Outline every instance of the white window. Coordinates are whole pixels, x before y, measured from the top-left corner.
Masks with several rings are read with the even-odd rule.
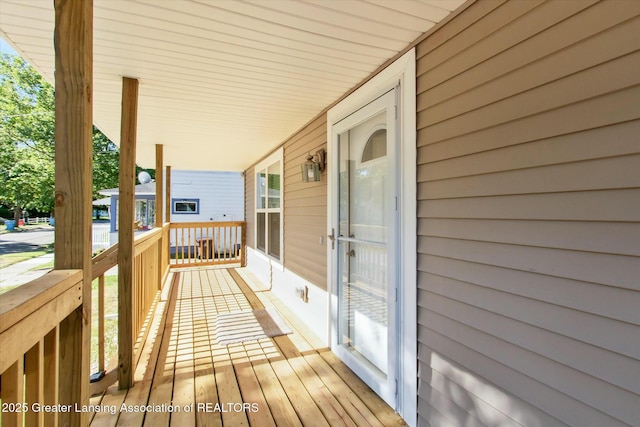
[[[255,228],[256,232],[255,241],[257,250],[277,260],[281,260],[282,236],[283,181],[282,166],[282,148],[256,166],[255,173],[256,191]]]
[[[172,214],[199,214],[199,199],[172,199]]]

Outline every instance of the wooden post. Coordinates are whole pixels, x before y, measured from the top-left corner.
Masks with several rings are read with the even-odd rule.
[[[163,210],[164,212],[163,193],[164,189],[163,184],[163,144],[156,144],[156,167],[155,171],[156,193],[156,199],[155,203],[156,209],[156,221],[155,226],[160,228],[164,225],[164,219]]]
[[[118,284],[118,330],[119,362],[118,369],[119,389],[127,389],[133,385],[133,346],[134,342],[133,329],[133,311],[134,237],[135,177],[135,162],[137,119],[138,81],[124,76],[122,90],[121,129],[119,175],[119,213],[118,264],[119,277]]]
[[[166,185],[165,195],[166,199],[166,222],[170,222],[171,210],[171,166],[166,166],[166,171],[165,175]]]
[[[82,305],[59,325],[59,389],[58,397],[61,405],[89,404],[91,297],[92,172],[92,142],[93,120],[92,116],[93,76],[93,0],[54,0],[55,18],[54,42],[55,50],[55,236],[54,269],[83,269]],[[72,411],[59,414],[59,425],[81,426],[89,424],[89,414]]]
[[[171,222],[171,170],[171,166],[166,166],[165,179],[165,197],[166,207],[165,212],[166,218],[166,222],[169,223]],[[167,260],[170,265],[171,261],[171,232],[169,229],[169,236],[166,243],[165,243],[168,256]]]
[[[156,220],[155,227],[161,229],[164,223],[163,212],[164,207],[163,194],[164,189],[163,186],[163,144],[156,144],[156,162],[155,177],[156,183],[156,198],[155,202],[156,212],[155,216]],[[168,243],[161,241],[158,252],[158,267],[157,289],[162,289],[162,280],[164,275],[163,256],[163,252],[162,248]]]

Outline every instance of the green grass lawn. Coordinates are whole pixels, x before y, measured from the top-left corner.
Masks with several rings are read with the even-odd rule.
[[[117,358],[118,346],[118,322],[117,318],[118,308],[118,276],[105,276],[105,339],[105,367],[108,368],[111,361]],[[98,281],[97,279],[92,282],[92,323],[91,346],[91,373],[98,372]]]
[[[53,228],[47,224],[41,224],[43,223],[39,224],[34,224],[28,225],[26,224],[20,227],[16,226],[14,230],[13,231],[9,231],[6,229],[6,225],[0,225],[0,234],[19,232],[22,232],[34,229],[41,228]]]
[[[48,254],[53,252],[53,244],[42,246],[39,250],[23,252],[6,254],[0,255],[0,268],[4,268],[16,263],[24,261],[33,258]]]

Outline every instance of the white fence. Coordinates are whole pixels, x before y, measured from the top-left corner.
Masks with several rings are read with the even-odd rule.
[[[43,223],[48,224],[49,222],[49,217],[37,217],[33,218],[27,218],[26,223],[32,225]]]
[[[110,225],[94,225],[92,231],[92,251],[96,251],[102,249],[107,249],[110,245]]]

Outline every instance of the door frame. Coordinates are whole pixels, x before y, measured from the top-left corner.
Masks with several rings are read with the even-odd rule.
[[[389,200],[384,210],[389,238],[384,242],[387,263],[386,292],[385,297],[387,309],[386,342],[387,349],[376,349],[376,353],[384,351],[388,354],[385,368],[377,365],[361,353],[357,355],[340,344],[340,328],[341,320],[340,315],[343,310],[339,309],[340,299],[339,273],[340,260],[346,261],[340,249],[340,242],[349,247],[352,243],[367,245],[370,241],[361,239],[356,231],[356,236],[346,235],[341,237],[338,230],[341,219],[334,216],[335,240],[336,251],[332,251],[332,262],[335,262],[338,273],[333,276],[337,281],[333,285],[336,291],[336,304],[332,313],[338,329],[332,332],[331,347],[334,353],[376,392],[395,409],[397,399],[398,351],[398,335],[399,331],[397,291],[398,287],[398,275],[399,209]],[[398,99],[397,89],[393,88],[370,102],[334,125],[333,130],[336,137],[332,142],[332,151],[336,153],[344,143],[337,135],[342,135],[366,123],[372,118],[383,113],[385,126],[387,133],[387,150],[383,160],[387,165],[387,177],[385,181],[387,197],[398,197],[399,186],[397,185],[399,172],[397,127],[398,121],[395,116],[395,109]],[[352,207],[351,178],[349,182],[348,198],[350,212]],[[363,152],[357,151],[349,159],[355,160],[362,157]],[[349,151],[354,148],[353,141],[348,140]],[[347,262],[350,266],[343,268],[350,268],[352,259],[348,257]],[[365,138],[361,147],[363,150],[367,142]],[[334,177],[340,169],[333,169]],[[384,370],[384,375],[378,370]],[[350,222],[352,216],[348,214]]]
[[[333,126],[352,113],[400,83],[398,106],[400,110],[397,130],[399,134],[398,162],[399,170],[398,174],[400,221],[399,228],[401,237],[398,244],[399,293],[398,342],[398,389],[395,409],[411,427],[417,423],[417,258],[417,185],[416,164],[417,160],[416,133],[416,61],[415,48],[412,48],[398,59],[381,71],[328,111],[327,116],[328,157],[327,212],[327,234],[331,236],[338,207],[334,200],[334,184],[332,174],[338,167],[338,156],[334,154],[336,133]],[[329,343],[335,342],[333,335],[337,327],[335,320],[337,305],[337,292],[333,279],[337,273],[331,242],[327,242],[327,288],[331,292],[328,299]]]

